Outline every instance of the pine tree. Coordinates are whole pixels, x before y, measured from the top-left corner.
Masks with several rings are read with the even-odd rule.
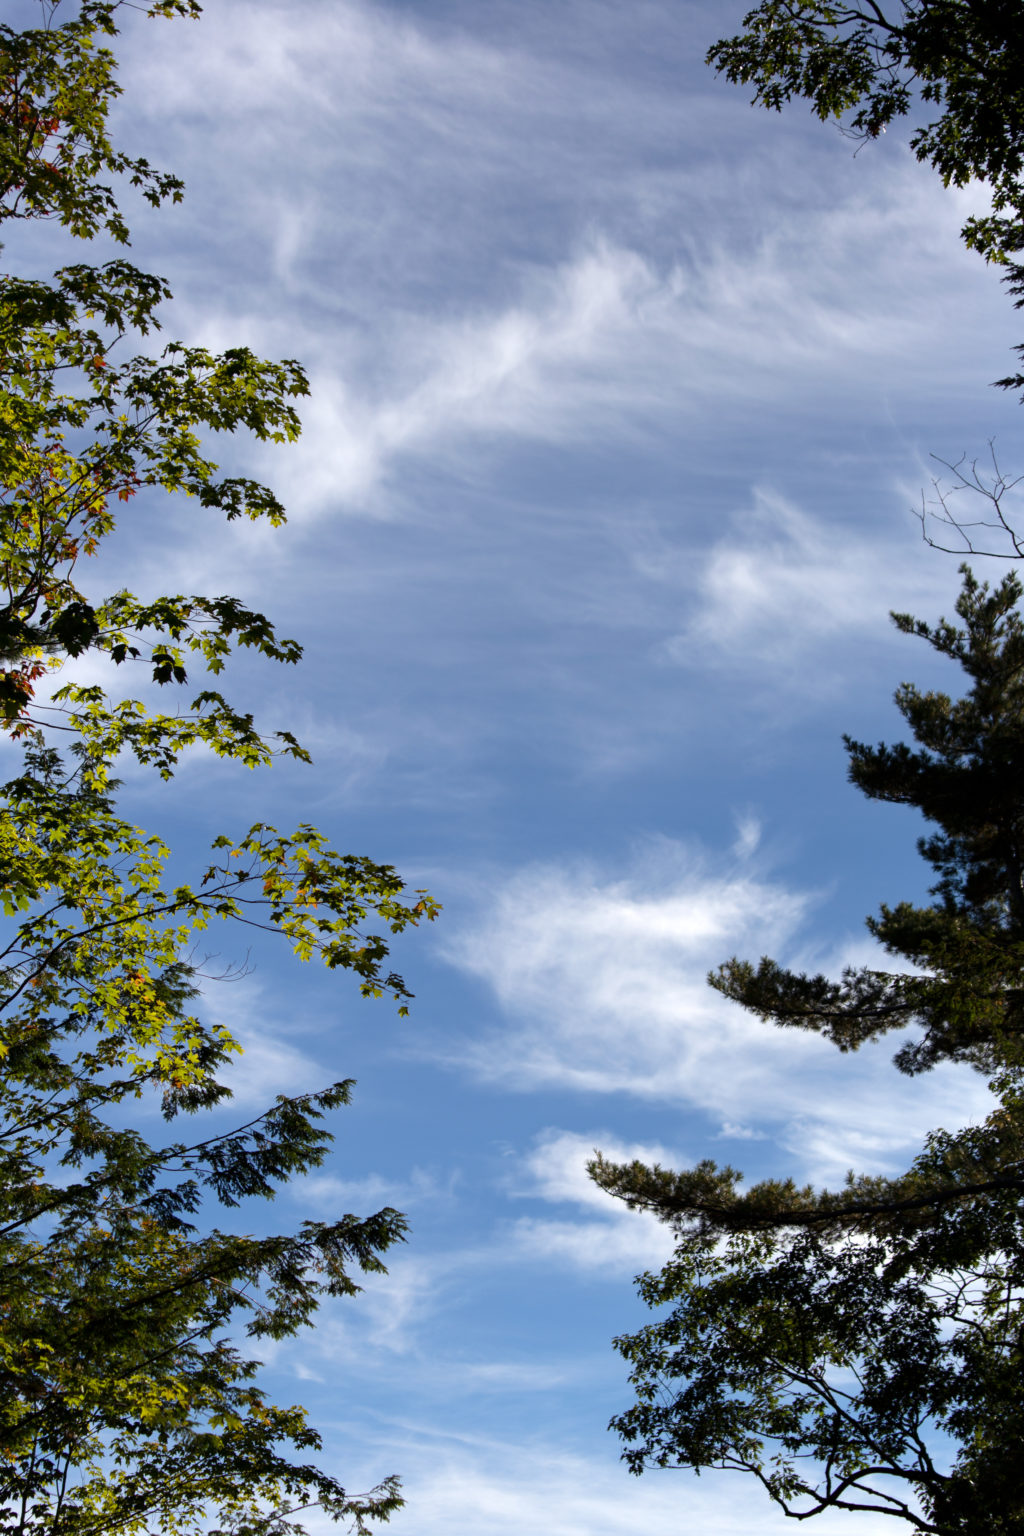
[[[652,1466],[739,1468],[755,1475],[783,1508],[802,1517],[832,1507],[889,1513],[932,1535],[1019,1536],[1024,1524],[1019,1468],[1024,1422],[1024,903],[1024,628],[1021,580],[1011,573],[992,591],[964,568],[957,623],[927,625],[901,614],[894,622],[964,669],[971,686],[961,699],[904,684],[895,698],[916,743],[870,747],[848,739],[851,779],[868,797],[919,809],[932,829],[917,845],[936,875],[929,904],[883,906],[868,928],[904,969],[850,968],[838,979],[792,972],[772,960],[728,962],[708,979],[719,991],[767,1022],[821,1032],[845,1052],[891,1031],[903,1031],[895,1065],[911,1077],[943,1061],[965,1061],[988,1076],[998,1104],[985,1123],[956,1133],[936,1132],[906,1174],[896,1178],[851,1175],[842,1190],[799,1188],[790,1180],[765,1180],[744,1191],[739,1173],[707,1161],[686,1172],[594,1161],[595,1181],[634,1207],[653,1211],[678,1234],[677,1254],[659,1274],[640,1277],[641,1296],[669,1313],[616,1345],[631,1365],[638,1402],[614,1420],[634,1472]]]

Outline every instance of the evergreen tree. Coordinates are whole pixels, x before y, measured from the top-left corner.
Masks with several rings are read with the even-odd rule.
[[[943,1061],[966,1061],[988,1076],[998,1104],[985,1123],[956,1133],[936,1132],[906,1174],[896,1178],[850,1175],[845,1189],[820,1191],[770,1179],[743,1190],[740,1174],[709,1161],[683,1172],[596,1159],[591,1172],[600,1186],[669,1223],[679,1239],[676,1254],[660,1273],[640,1277],[641,1296],[669,1313],[616,1345],[630,1363],[638,1402],[614,1420],[630,1466],[738,1467],[756,1476],[786,1512],[803,1517],[831,1507],[889,1513],[934,1536],[1024,1533],[1024,1500],[1019,1475],[1024,1415],[1024,936],[1024,627],[1021,580],[1011,573],[992,591],[964,568],[957,623],[927,625],[901,614],[895,622],[962,667],[971,684],[962,699],[904,684],[895,697],[916,743],[870,747],[848,740],[851,780],[869,797],[917,808],[933,829],[917,845],[936,875],[929,904],[883,906],[868,928],[905,969],[850,968],[838,979],[792,972],[773,960],[728,962],[709,978],[713,986],[766,1022],[820,1032],[845,1052],[891,1031],[903,1032],[895,1064],[911,1077]]]

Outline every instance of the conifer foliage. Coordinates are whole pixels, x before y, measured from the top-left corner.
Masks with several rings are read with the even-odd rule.
[[[284,1338],[311,1321],[321,1297],[349,1295],[406,1227],[396,1210],[302,1224],[298,1231],[266,1237],[237,1236],[209,1226],[210,1209],[262,1197],[321,1162],[330,1139],[323,1118],[349,1101],[350,1082],[285,1099],[233,1131],[181,1129],[231,1096],[217,1076],[239,1047],[228,1031],[202,1021],[194,957],[199,936],[213,920],[255,925],[305,958],[352,971],[364,995],[409,995],[387,963],[389,937],[437,911],[426,892],[407,893],[393,868],[335,850],[309,825],[285,834],[264,823],[218,838],[195,882],[168,882],[166,845],[119,814],[115,762],[127,754],[169,779],[183,751],[198,744],[249,767],[305,751],[288,732],[269,737],[210,683],[239,645],[289,665],[301,654],[266,618],[230,596],[114,594],[100,603],[85,594],[77,574],[124,515],[147,515],[165,491],[193,497],[197,539],[208,516],[284,519],[274,493],[252,479],[219,475],[204,446],[212,434],[247,430],[256,440],[289,442],[300,430],[293,402],[307,390],[301,366],[170,342],[155,355],[132,355],[133,339],[159,331],[158,306],[169,297],[164,282],[119,257],[98,266],[66,264],[48,281],[0,276],[0,710],[8,737],[0,843],[0,1528],[10,1534],[290,1530],[308,1505],[360,1527],[398,1505],[394,1479],[360,1498],[308,1459],[320,1443],[301,1408],[273,1405],[255,1381],[256,1364],[231,1336]],[[49,220],[56,240],[102,234],[128,245],[117,189],[132,185],[154,205],[181,197],[181,183],[110,143],[107,113],[118,91],[112,44],[123,12],[119,0],[41,1],[37,28],[0,27],[0,211],[9,245],[22,220]],[[168,1124],[165,1140],[150,1141],[130,1124],[155,1098]],[[196,0],[156,0],[149,19],[198,16]],[[74,660],[88,653],[104,683],[75,681]],[[112,685],[134,670],[141,684],[124,696]]]
[[[895,1065],[910,1078],[943,1062],[963,1062],[987,1075],[997,1107],[981,1125],[933,1133],[909,1170],[897,1179],[850,1175],[844,1189],[820,1190],[770,1178],[745,1189],[738,1171],[707,1161],[681,1172],[595,1158],[595,1181],[633,1206],[655,1212],[677,1235],[676,1254],[660,1273],[640,1276],[640,1294],[660,1316],[616,1345],[631,1366],[637,1402],[614,1419],[629,1467],[736,1468],[756,1477],[786,1513],[801,1520],[834,1508],[891,1516],[930,1536],[1024,1536],[1020,1467],[1024,1440],[1024,672],[1023,584],[1011,573],[992,591],[964,567],[957,621],[932,626],[895,614],[895,624],[961,668],[969,685],[960,699],[904,684],[895,697],[914,741],[873,747],[847,739],[851,780],[865,795],[920,811],[931,829],[917,846],[934,871],[930,903],[885,905],[867,925],[895,966],[849,968],[839,978],[795,973],[773,959],[731,960],[708,977],[712,986],[768,1024],[819,1032],[845,1052],[893,1031],[899,1036]],[[731,81],[753,85],[755,103],[777,110],[799,100],[864,143],[909,118],[911,149],[949,185],[986,182],[992,211],[966,220],[964,240],[1000,267],[1019,308],[1024,302],[1024,9],[1020,0],[760,0],[735,34],[712,45],[707,61]],[[951,465],[953,488],[921,508],[926,541],[972,554],[1021,556],[1021,540],[1008,506],[1016,482],[1003,477],[994,456],[992,476],[965,458]],[[982,517],[963,517],[950,498],[960,493],[983,498]],[[1024,387],[1020,372],[998,382]]]
[[[971,684],[961,699],[904,684],[895,697],[915,742],[870,747],[848,740],[851,779],[867,796],[919,809],[931,828],[918,847],[936,874],[929,905],[885,905],[868,926],[899,967],[848,969],[839,980],[791,972],[772,960],[729,962],[709,978],[715,987],[766,1022],[823,1033],[845,1051],[893,1030],[904,1032],[895,1063],[911,1076],[950,1059],[969,1063],[989,1076],[997,1106],[985,1122],[956,1133],[937,1131],[905,1175],[892,1179],[851,1175],[845,1188],[824,1192],[773,1179],[743,1189],[739,1173],[709,1161],[683,1172],[596,1159],[591,1171],[601,1187],[667,1221],[678,1237],[677,1253],[660,1274],[640,1277],[641,1294],[662,1316],[616,1344],[630,1364],[638,1401],[615,1419],[629,1465],[739,1468],[756,1476],[785,1511],[803,1517],[831,1508],[887,1513],[932,1536],[1017,1536],[1024,1528],[1019,1458],[1024,1437],[1024,1040],[1024,626],[1021,581],[1011,573],[992,591],[964,568],[957,622],[929,626],[900,614],[895,623],[961,667]]]

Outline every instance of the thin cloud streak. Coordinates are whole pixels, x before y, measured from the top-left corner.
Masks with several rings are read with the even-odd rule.
[[[837,668],[863,663],[849,645],[855,638],[876,648],[895,638],[888,615],[896,607],[929,614],[950,601],[949,567],[924,553],[909,527],[902,538],[900,528],[865,533],[811,516],[779,493],[758,487],[750,505],[731,519],[727,532],[688,566],[686,576],[691,601],[684,629],[661,642],[660,655],[678,666],[764,672],[772,692],[791,690],[797,676],[804,695],[831,687]],[[663,585],[674,580],[673,561],[639,557],[638,569]]]
[[[813,907],[812,894],[793,891],[753,869],[717,868],[707,855],[664,842],[625,879],[583,865],[535,865],[508,877],[495,892],[489,908],[445,948],[450,963],[488,984],[503,1015],[503,1023],[445,1053],[447,1060],[484,1079],[523,1090],[542,1087],[642,1098],[691,1108],[772,1136],[785,1147],[805,1175],[832,1180],[853,1165],[883,1170],[906,1155],[935,1123],[954,1124],[984,1112],[987,1098],[978,1078],[964,1069],[942,1069],[911,1085],[890,1066],[891,1046],[883,1042],[844,1060],[837,1075],[835,1048],[818,1036],[766,1026],[706,987],[706,971],[732,954],[788,956],[799,964],[801,931]]]
[[[775,419],[784,408],[820,416],[824,378],[832,390],[841,365],[843,395],[851,401],[882,368],[904,371],[905,386],[927,391],[927,376],[906,360],[918,357],[934,331],[934,300],[927,282],[916,296],[892,295],[892,310],[851,315],[847,295],[853,272],[866,261],[866,250],[846,238],[846,211],[769,240],[752,257],[722,250],[696,269],[679,264],[664,269],[642,253],[598,236],[555,266],[523,268],[516,302],[438,318],[423,313],[383,319],[371,338],[353,340],[348,360],[325,360],[316,334],[301,338],[311,368],[312,396],[303,408],[304,437],[288,458],[268,457],[294,516],[310,516],[338,509],[389,516],[410,506],[403,486],[425,468],[461,478],[477,479],[489,455],[512,442],[578,447],[588,442],[651,443],[666,431],[706,432],[709,402],[727,400],[736,422],[759,410]],[[891,187],[891,207],[863,210],[856,227],[864,247],[885,249],[936,211],[921,187]],[[792,273],[804,245],[836,247],[836,261],[819,293],[793,288]]]
[[[744,1477],[717,1476],[698,1481],[690,1474],[650,1475],[638,1483],[610,1455],[600,1458],[554,1450],[540,1439],[519,1447],[430,1434],[425,1425],[419,1434],[407,1433],[402,1449],[408,1469],[409,1509],[392,1520],[398,1536],[415,1532],[417,1536],[522,1536],[523,1531],[538,1530],[549,1536],[634,1536],[638,1528],[653,1536],[678,1536],[682,1519],[689,1531],[726,1536],[748,1536],[752,1529],[766,1533],[786,1530],[789,1524]],[[841,1518],[825,1514],[818,1523],[819,1536],[844,1536],[848,1528]],[[887,1521],[866,1516],[858,1526],[865,1536],[887,1536]]]
[[[709,87],[696,102],[665,82],[653,91],[589,59],[551,61],[527,26],[519,47],[502,46],[387,6],[332,5],[315,27],[280,5],[248,7],[243,33],[230,3],[198,29],[177,28],[167,54],[138,51],[127,76],[135,111],[210,121],[203,166],[195,168],[200,200],[217,184],[216,207],[197,207],[190,231],[231,279],[175,311],[197,339],[304,357],[314,378],[304,442],[288,459],[280,483],[294,515],[321,516],[338,508],[382,517],[415,509],[423,470],[474,480],[495,451],[521,444],[653,441],[663,433],[721,440],[798,410],[806,416],[861,406],[883,370],[891,388],[933,396],[938,372],[993,322],[998,294],[977,284],[955,234],[972,195],[946,193],[908,156],[877,159],[872,178],[862,178],[829,141],[813,198],[794,196],[804,161],[764,147],[741,104]],[[724,177],[720,156],[741,135],[748,161],[729,172],[779,184],[776,206]],[[659,163],[657,216],[630,215],[639,155]],[[238,280],[270,247],[278,274],[253,287]],[[541,212],[565,208],[570,187],[573,213],[554,229]],[[604,154],[595,150],[594,115],[608,124]],[[509,154],[528,166],[509,194]],[[234,252],[245,238],[255,253],[241,268]],[[511,230],[537,232],[510,248]],[[911,278],[904,255],[910,245],[918,252]],[[219,165],[232,165],[231,181],[217,182]]]

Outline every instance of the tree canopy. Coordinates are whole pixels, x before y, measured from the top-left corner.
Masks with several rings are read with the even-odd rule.
[[[667,1221],[678,1237],[677,1253],[660,1274],[640,1277],[643,1299],[669,1313],[616,1345],[630,1363],[638,1402],[612,1422],[626,1440],[628,1465],[740,1468],[756,1476],[784,1509],[801,1517],[832,1508],[887,1512],[934,1536],[1024,1532],[1024,1504],[1018,1476],[1022,1420],[1020,1385],[1024,1331],[1024,943],[1024,827],[1019,788],[1024,768],[1024,587],[1013,573],[991,591],[965,568],[957,621],[930,626],[900,614],[896,623],[963,668],[971,685],[961,699],[903,684],[895,698],[917,745],[848,743],[851,780],[869,797],[917,808],[933,830],[917,844],[936,875],[929,905],[885,905],[868,926],[898,968],[851,967],[838,979],[792,972],[773,960],[728,962],[708,979],[727,996],[769,1023],[821,1032],[846,1052],[893,1030],[904,1032],[895,1064],[911,1076],[945,1060],[965,1061],[988,1075],[997,1105],[985,1122],[956,1133],[938,1131],[902,1177],[849,1176],[845,1189],[823,1191],[770,1179],[743,1190],[738,1171],[708,1161],[683,1172],[596,1159],[591,1172],[601,1187]]]
[[[191,883],[167,880],[168,846],[119,814],[117,768],[126,753],[170,779],[183,751],[198,744],[250,768],[305,749],[285,730],[268,735],[195,670],[217,677],[239,645],[292,665],[302,648],[233,596],[190,594],[89,596],[78,574],[122,517],[167,491],[191,497],[198,514],[285,520],[273,491],[247,477],[221,476],[206,447],[212,435],[247,430],[256,440],[288,442],[300,431],[294,401],[308,389],[300,364],[170,342],[156,356],[130,355],[134,337],[156,334],[167,285],[120,257],[99,265],[63,264],[49,281],[0,276],[0,706],[17,768],[1,791],[0,890],[5,921],[0,948],[0,1525],[11,1532],[288,1531],[308,1504],[361,1526],[400,1502],[393,1477],[362,1498],[309,1459],[320,1441],[300,1407],[273,1405],[255,1381],[257,1365],[226,1330],[280,1339],[311,1321],[321,1297],[350,1295],[406,1228],[398,1211],[305,1222],[298,1231],[256,1238],[210,1226],[210,1209],[260,1198],[321,1162],[331,1139],[323,1118],[349,1101],[349,1081],[279,1100],[243,1127],[194,1135],[173,1127],[231,1097],[221,1072],[240,1047],[230,1033],[201,1019],[199,937],[214,920],[253,926],[332,968],[352,971],[364,996],[392,995],[404,1010],[409,992],[388,963],[389,938],[437,911],[427,892],[408,893],[394,868],[335,850],[313,826],[283,832],[263,823],[216,838],[207,865]],[[51,220],[60,239],[104,233],[128,245],[118,191],[131,184],[154,204],[181,198],[181,183],[110,143],[107,116],[118,89],[112,43],[122,16],[119,0],[82,0],[69,18],[45,2],[40,27],[19,31],[0,23],[0,218],[16,233],[19,220]],[[199,15],[196,0],[161,0],[145,9],[149,19]],[[131,1124],[157,1104],[169,1125],[166,1140],[150,1140]],[[107,682],[76,682],[74,661],[90,652]],[[125,696],[112,685],[134,670],[140,683]]]
[[[772,958],[730,960],[709,976],[711,986],[768,1024],[819,1032],[846,1053],[892,1032],[899,1039],[894,1064],[909,1078],[947,1061],[968,1064],[987,1077],[995,1105],[985,1121],[958,1131],[936,1130],[907,1171],[896,1177],[850,1174],[842,1189],[801,1188],[791,1179],[765,1179],[746,1187],[739,1171],[707,1161],[682,1171],[595,1159],[590,1171],[600,1186],[672,1227],[677,1252],[660,1273],[640,1276],[640,1295],[659,1315],[648,1326],[615,1341],[630,1368],[637,1401],[614,1419],[629,1467],[731,1468],[753,1475],[787,1514],[802,1520],[833,1508],[887,1515],[931,1536],[1021,1536],[1024,1520],[1019,1470],[1024,1414],[1020,1385],[1024,1354],[1024,819],[1019,788],[1024,774],[1024,585],[1014,572],[990,590],[964,566],[956,620],[931,625],[899,613],[894,622],[962,670],[968,684],[961,698],[904,684],[895,696],[913,741],[872,746],[847,738],[851,781],[868,797],[916,809],[930,828],[917,846],[934,873],[929,902],[884,904],[867,926],[881,948],[879,962],[831,976],[795,972]],[[1024,300],[1024,17],[1019,0],[904,0],[896,5],[766,0],[746,15],[743,32],[713,45],[708,61],[731,80],[755,85],[755,102],[777,110],[799,98],[864,141],[906,116],[912,149],[949,184],[988,183],[993,211],[966,221],[966,242],[1002,267],[1019,304]],[[992,473],[965,459],[950,465],[954,486],[921,509],[927,539],[974,553],[1021,554],[1007,480],[993,454]],[[983,501],[980,516],[962,516],[950,498],[960,492]],[[1021,373],[998,382],[1022,387]]]
[[[991,191],[992,212],[970,216],[962,229],[967,244],[1001,266],[1018,307],[1024,304],[1024,73],[1024,11],[1019,0],[912,0],[835,4],[827,0],[764,0],[744,17],[742,32],[713,44],[707,62],[733,82],[754,85],[754,102],[777,111],[794,99],[808,100],[819,119],[837,120],[863,141],[876,138],[901,117],[911,120],[910,144],[918,159],[932,164],[948,187],[983,181]],[[998,381],[1001,386],[1024,388],[1024,374],[1017,372]]]

